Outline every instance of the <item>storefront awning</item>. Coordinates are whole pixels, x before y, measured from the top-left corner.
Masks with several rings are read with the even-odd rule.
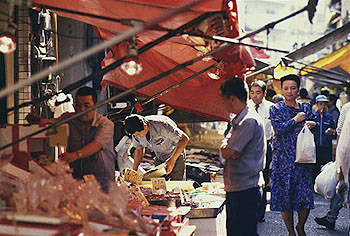
[[[350,83],[350,44],[348,44],[343,47],[325,56],[317,61],[313,63],[309,66],[304,67],[301,72],[301,75],[308,76],[312,79],[316,80],[322,83],[328,83],[332,84],[339,85]]]
[[[214,34],[220,31],[224,37],[237,38],[241,32],[238,25],[237,7],[235,1],[223,0],[219,1],[204,1],[166,21],[159,24],[148,30],[137,35],[137,44],[139,48],[180,27],[209,12],[214,13],[207,20],[190,25],[183,31],[160,43],[138,56],[142,64],[143,70],[139,75],[131,77],[126,74],[118,67],[104,76],[102,83],[103,88],[109,85],[124,89],[129,89],[140,83],[171,69],[185,62],[195,58],[203,53],[199,48],[217,47],[214,42],[190,40],[181,33],[191,32],[210,33]],[[255,67],[255,63],[250,51],[245,46],[233,45],[223,51],[216,54],[206,60],[201,60],[187,67],[169,75],[165,78],[135,92],[143,97],[150,97],[215,63],[223,60],[224,66],[220,70],[224,72],[219,80],[213,80],[205,73],[157,98],[157,102],[166,104],[178,109],[213,119],[223,120],[228,118],[219,96],[219,87],[224,77],[239,76]],[[177,8],[192,1],[188,0],[162,1],[154,0],[77,0],[73,1],[65,0],[58,1],[52,0],[33,0],[37,3],[43,5],[62,16],[67,17],[93,25],[102,39],[108,39],[131,28],[135,24],[147,22],[171,9]],[[107,66],[123,57],[123,52],[125,45],[121,43],[110,50],[102,65]]]

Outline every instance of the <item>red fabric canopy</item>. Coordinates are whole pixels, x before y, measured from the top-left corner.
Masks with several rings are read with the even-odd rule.
[[[250,52],[245,46],[234,45],[212,56],[217,60],[221,61],[220,80],[213,80],[205,73],[158,98],[158,102],[170,105],[175,108],[190,112],[210,118],[220,120],[227,120],[228,115],[223,106],[219,94],[219,87],[223,79],[234,76],[241,76],[248,71],[254,69],[255,64]],[[130,88],[161,73],[169,70],[180,64],[195,58],[202,53],[192,46],[198,45],[190,40],[178,35],[155,46],[151,49],[139,55],[139,59],[142,64],[143,69],[141,73],[135,76],[131,77],[118,68],[110,72],[103,77],[102,86],[112,85],[124,89]],[[176,8],[190,2],[190,0],[169,0],[165,1],[151,0],[77,0],[73,1],[63,0],[58,1],[50,0],[35,0],[36,3],[58,7],[118,19],[134,19],[146,22],[171,9]],[[236,2],[227,0],[215,1],[208,0],[201,3],[184,12],[161,23],[151,29],[137,35],[137,44],[139,48],[167,33],[164,29],[175,29],[207,12],[220,12],[224,17],[227,30],[221,36],[235,38],[239,36],[239,32]],[[212,59],[208,61],[202,60],[141,89],[136,93],[145,97],[149,97],[181,81],[216,62]],[[55,11],[60,15],[75,19],[96,26],[96,30],[102,39],[111,38],[116,33],[121,33],[131,28],[118,22],[113,22],[101,19],[63,12]],[[111,49],[102,64],[106,66],[125,56],[125,43],[121,43]],[[189,31],[198,33],[198,29],[194,25]],[[208,46],[208,42],[214,44],[208,40],[204,46]],[[209,21],[209,29],[213,22]],[[219,45],[211,45],[213,49]]]

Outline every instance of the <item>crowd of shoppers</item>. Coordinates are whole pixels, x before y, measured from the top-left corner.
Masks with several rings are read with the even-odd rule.
[[[280,78],[282,94],[273,94],[262,81],[254,81],[249,87],[250,100],[245,104],[244,100],[245,86],[241,84],[237,85],[238,79],[227,80],[221,86],[221,95],[227,111],[236,114],[229,124],[231,128],[228,132],[220,149],[222,157],[226,160],[224,174],[225,189],[227,193],[227,229],[228,235],[258,235],[256,224],[264,221],[266,202],[266,191],[271,191],[270,207],[272,211],[279,211],[290,236],[296,235],[301,236],[306,235],[304,227],[310,212],[314,208],[313,189],[313,181],[320,172],[320,168],[333,159],[332,144],[341,131],[347,112],[350,108],[350,103],[343,106],[340,115],[336,105],[337,96],[324,92],[313,99],[309,98],[306,89],[300,89],[300,79],[297,75],[291,74]],[[296,155],[297,136],[305,125],[313,132],[316,149],[316,165],[295,163]],[[330,205],[330,210],[325,217],[315,218],[316,223],[325,226],[329,229],[334,229],[337,216],[345,200],[335,194]],[[262,194],[255,190],[259,183],[257,173],[261,167],[261,160],[264,160]],[[263,130],[266,144],[262,150],[261,141],[256,137],[261,137],[260,121],[264,126]],[[293,214],[296,210],[298,222],[295,226]],[[255,138],[249,136],[253,128],[255,132]],[[251,150],[260,155],[250,156]],[[250,181],[242,182],[243,177]],[[253,196],[258,193],[258,199]],[[256,149],[260,147],[260,152]],[[251,160],[255,160],[254,165]]]

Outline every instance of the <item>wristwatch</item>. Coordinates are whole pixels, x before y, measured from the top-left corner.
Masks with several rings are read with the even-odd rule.
[[[79,159],[83,158],[83,153],[79,150],[77,151],[76,152],[76,153]]]

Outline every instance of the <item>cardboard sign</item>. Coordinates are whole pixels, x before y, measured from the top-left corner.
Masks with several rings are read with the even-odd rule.
[[[153,178],[151,179],[152,185],[152,193],[155,194],[159,194],[158,190],[162,189],[166,192],[167,191],[166,182],[165,178]]]
[[[94,175],[90,174],[91,175],[84,175],[83,178],[85,182],[85,183],[90,184],[91,184],[95,185],[100,186]]]
[[[125,171],[124,177],[124,181],[126,181],[137,185],[142,184],[143,174],[140,173],[131,169],[126,168]]]
[[[67,146],[68,134],[68,124],[64,124],[57,127],[56,126],[53,130],[52,128],[48,131],[50,142],[50,146]]]

